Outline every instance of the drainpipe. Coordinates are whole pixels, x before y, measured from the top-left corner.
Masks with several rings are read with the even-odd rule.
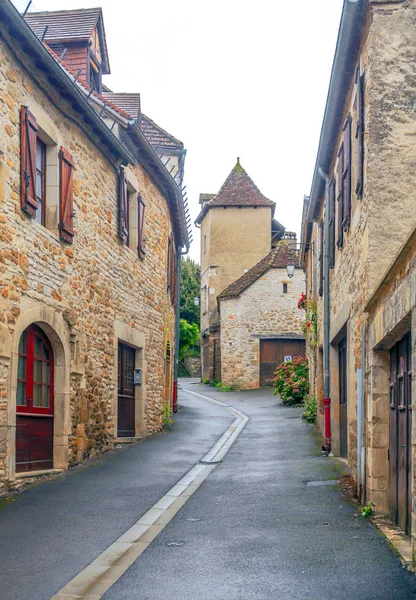
[[[329,238],[330,204],[329,200],[330,186],[330,180],[327,174],[319,166],[318,171],[319,175],[325,182],[325,199],[324,222],[324,257],[323,268],[324,282],[323,291],[324,313],[324,414],[325,436],[325,443],[322,448],[325,453],[329,454],[331,450],[331,414],[330,383],[330,307],[329,303],[330,299],[329,272],[329,262],[330,242]]]
[[[365,453],[364,410],[364,401],[365,397],[364,392],[365,373],[366,351],[366,324],[362,323],[362,362],[361,369],[357,369],[357,494],[361,503],[363,503],[365,499]]]

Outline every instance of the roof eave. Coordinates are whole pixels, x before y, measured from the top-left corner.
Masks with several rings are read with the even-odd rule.
[[[344,4],[341,19],[325,109],[311,189],[307,215],[307,220],[311,221],[316,218],[317,208],[324,191],[324,182],[318,172],[320,166],[327,174],[331,167],[334,149],[338,136],[345,107],[345,98],[349,89],[359,49],[364,22],[363,17],[365,10],[365,0],[344,0]]]

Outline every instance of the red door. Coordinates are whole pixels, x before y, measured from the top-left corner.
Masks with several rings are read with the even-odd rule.
[[[135,437],[135,405],[134,382],[135,349],[123,344],[119,344],[118,353],[118,437]]]
[[[54,363],[52,348],[48,339],[42,330],[37,325],[32,325],[23,332],[19,345],[18,370],[16,409],[16,472],[35,471],[53,468],[53,370]]]

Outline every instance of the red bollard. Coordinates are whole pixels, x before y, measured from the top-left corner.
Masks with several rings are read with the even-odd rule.
[[[172,409],[173,413],[176,413],[177,412],[177,408],[178,390],[178,383],[179,382],[175,381],[173,383],[173,396]]]
[[[330,412],[331,398],[324,398],[324,414],[325,436],[326,440],[324,450],[330,453],[331,447],[331,410]]]

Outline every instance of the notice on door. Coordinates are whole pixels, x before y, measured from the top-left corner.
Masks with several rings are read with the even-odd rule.
[[[292,360],[292,356],[288,355],[284,357],[284,362],[291,362]]]

